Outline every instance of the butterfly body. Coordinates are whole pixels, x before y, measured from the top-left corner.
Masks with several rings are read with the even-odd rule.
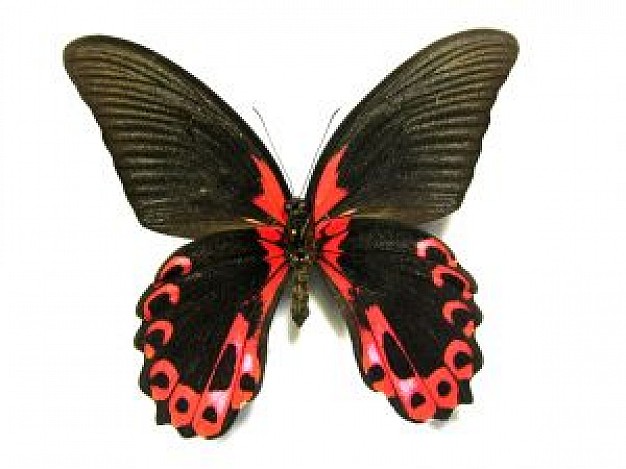
[[[450,35],[417,53],[389,75],[346,116],[320,154],[304,198],[293,197],[271,153],[237,113],[203,83],[161,55],[131,42],[105,36],[87,36],[68,44],[64,55],[67,71],[96,118],[129,201],[143,227],[193,240],[169,256],[136,306],[141,323],[134,345],[145,354],[139,387],[156,402],[157,422],[172,424],[182,436],[218,437],[229,428],[240,409],[256,396],[262,385],[269,327],[281,292],[291,279],[291,317],[299,327],[307,319],[310,272],[318,270],[338,302],[351,336],[358,369],[367,387],[384,395],[399,415],[413,422],[447,418],[459,404],[473,402],[469,382],[483,364],[475,333],[483,318],[474,300],[477,285],[444,242],[417,227],[449,214],[460,206],[472,177],[493,103],[517,56],[517,41],[506,32],[481,28]]]
[[[286,202],[285,207],[288,217],[285,229],[285,252],[292,272],[291,315],[294,322],[298,327],[302,326],[309,314],[308,303],[310,270],[317,257],[315,239],[312,227],[310,211],[307,207],[305,199],[300,198],[293,198]]]

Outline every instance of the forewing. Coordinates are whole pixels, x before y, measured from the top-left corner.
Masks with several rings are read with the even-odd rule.
[[[268,328],[288,269],[285,260],[280,228],[266,226],[253,229],[216,233],[189,244],[175,252],[164,264],[139,303],[137,311],[143,322],[135,338],[136,347],[144,352],[145,360],[140,379],[141,389],[155,400],[157,407],[157,424],[171,423],[184,437],[199,436],[210,438],[218,436],[227,430],[241,408],[257,394],[262,382]]]
[[[420,51],[389,75],[353,109],[339,127],[327,145],[312,176],[307,195],[309,202],[314,200],[318,218],[326,214],[332,217],[353,209],[355,217],[392,219],[412,224],[427,222],[447,215],[459,207],[471,180],[480,151],[482,138],[488,126],[490,109],[517,56],[518,47],[515,39],[507,33],[494,30],[471,30],[445,38]],[[343,192],[332,197],[326,193],[324,173],[335,172],[336,184]]]
[[[370,388],[383,393],[401,416],[415,422],[421,422],[433,418],[447,418],[458,404],[472,402],[469,381],[482,365],[482,358],[473,333],[483,317],[473,300],[476,286],[471,276],[459,266],[451,251],[439,240],[425,232],[388,221],[355,219],[341,217],[322,222],[317,232],[317,239],[321,250],[317,263],[340,301],[353,341],[355,355],[363,378]]]
[[[91,36],[78,39],[68,45],[64,53],[65,66],[81,96],[90,107],[102,131],[103,139],[112,156],[126,194],[140,222],[145,226],[156,231],[189,238],[197,238],[209,233],[245,226],[244,218],[285,222],[284,201],[289,198],[289,191],[276,164],[260,140],[239,116],[211,90],[190,74],[164,57],[139,45],[119,39],[102,36]],[[263,176],[274,178],[275,191],[272,195],[270,214],[253,199],[262,191]]]

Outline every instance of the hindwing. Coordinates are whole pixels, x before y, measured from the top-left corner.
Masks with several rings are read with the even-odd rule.
[[[318,265],[343,307],[343,312],[351,333],[355,354],[363,379],[370,388],[383,393],[400,415],[410,420],[420,422],[433,418],[447,418],[458,404],[472,402],[469,381],[482,365],[482,357],[475,339],[475,330],[483,318],[473,299],[477,287],[471,276],[460,267],[451,251],[438,239],[420,230],[406,227],[394,222],[354,219],[347,216],[328,220],[318,239],[322,244]]]
[[[157,423],[171,423],[184,436],[216,437],[226,431],[240,409],[256,395],[261,385],[265,360],[267,333],[272,315],[288,271],[282,246],[278,243],[281,235],[281,228],[266,227],[213,234],[184,246],[173,254],[160,269],[154,282],[140,300],[137,312],[143,321],[134,344],[144,352],[145,360],[140,380],[141,389],[157,402]]]

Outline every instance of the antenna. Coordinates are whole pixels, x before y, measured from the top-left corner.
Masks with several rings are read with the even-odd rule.
[[[332,123],[340,108],[336,108],[331,115],[322,137],[316,151],[314,159],[311,165],[307,175],[302,189],[299,197],[303,197],[306,190],[310,181],[311,176],[314,169],[320,156],[322,146],[325,140]]]
[[[257,108],[253,106],[252,108],[255,113],[259,119],[262,125],[273,153],[276,159],[280,169],[287,182],[290,192],[293,192],[293,186],[290,177],[286,171],[281,159],[275,147],[267,127],[263,118]]]

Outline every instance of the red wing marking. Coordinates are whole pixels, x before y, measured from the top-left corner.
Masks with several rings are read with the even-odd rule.
[[[181,268],[182,272],[182,275],[187,275],[191,272],[192,266],[192,262],[188,257],[184,256],[174,256],[170,258],[160,270],[157,276],[157,280],[161,280],[168,274],[176,268]]]
[[[151,324],[147,329],[145,333],[146,338],[154,332],[159,331],[162,333],[161,346],[163,346],[167,344],[171,338],[173,332],[173,328],[172,324],[168,321],[164,320],[158,320]],[[153,359],[156,353],[155,349],[150,343],[146,342],[143,349],[145,356],[149,359]]]
[[[285,279],[288,272],[284,249],[281,245],[284,229],[279,226],[258,226],[259,243],[266,251],[265,261],[269,268],[263,287],[241,303],[242,307],[255,299],[261,303],[261,317],[254,323],[255,330],[251,331],[251,324],[241,311],[237,313],[222,344],[203,389],[197,391],[181,380],[181,372],[173,362],[168,359],[158,357],[158,350],[168,344],[176,332],[173,323],[165,319],[153,319],[151,304],[157,297],[165,296],[171,305],[176,306],[181,302],[181,290],[177,284],[164,282],[170,272],[176,271],[184,276],[192,272],[192,261],[186,256],[175,256],[168,260],[159,271],[151,293],[147,295],[140,309],[147,324],[143,337],[143,349],[147,360],[148,392],[155,401],[165,401],[171,424],[178,428],[184,427],[191,428],[198,436],[211,437],[221,434],[232,409],[238,410],[254,397],[260,386],[262,375],[262,366],[259,349],[264,322],[269,314],[280,286]],[[272,194],[274,183],[265,181],[264,192]],[[231,375],[220,375],[218,385],[218,369]]]
[[[338,263],[338,258],[342,252],[340,245],[345,240],[348,235],[348,228],[350,221],[350,216],[343,216],[323,220],[316,224],[315,231],[315,238],[317,242],[321,243],[318,263],[320,267],[327,275],[343,297],[349,302],[353,302],[353,296],[352,294],[353,286],[349,280],[343,275],[342,270]]]
[[[163,345],[167,344],[171,338],[173,331],[172,325],[169,321],[163,320],[159,320],[154,322],[150,325],[146,331],[145,335],[147,336],[156,331],[160,331],[163,333],[163,337],[161,343]]]
[[[283,266],[276,271],[268,281],[264,287],[261,292],[261,298],[263,306],[263,314],[262,319],[266,319],[265,318],[269,311],[270,307],[279,287],[283,281],[288,271],[287,265],[283,263]]]
[[[428,249],[432,248],[440,252],[446,259],[447,265],[454,268],[458,265],[456,260],[453,256],[449,249],[439,240],[435,238],[427,238],[420,241],[416,244],[416,253],[418,257],[427,260],[428,258]]]
[[[267,254],[264,260],[269,264],[270,268],[270,275],[273,275],[277,270],[280,267],[285,263],[284,249],[281,247],[270,242],[267,242],[263,240],[259,240],[259,242],[264,249],[266,250]]]
[[[152,364],[149,374],[151,380],[156,381],[156,382],[150,386],[151,396],[155,401],[160,401],[168,399],[172,391],[177,383],[179,378],[179,374],[174,365],[168,359],[162,359]]]
[[[380,362],[376,363],[384,369],[384,375],[391,385],[385,383],[384,386],[387,397],[397,397],[410,418],[418,421],[422,421],[432,417],[436,410],[435,401],[430,390],[428,390],[424,380],[418,375],[400,341],[391,327],[386,320],[379,306],[374,304],[368,307],[365,312],[371,331],[361,329],[361,338],[366,340],[369,349],[363,350],[362,364],[365,365],[366,360],[371,361],[373,357],[377,357]],[[396,376],[388,362],[384,350],[383,342],[385,333],[389,334],[403,354],[413,373],[409,378],[400,378]],[[369,340],[368,334],[372,337],[373,341]],[[413,397],[417,395],[419,398]]]
[[[218,356],[215,367],[199,400],[196,412],[191,424],[198,435],[206,437],[216,436],[222,431],[226,417],[230,409],[239,409],[254,396],[254,391],[241,388],[240,378],[247,373],[254,381],[256,390],[260,384],[261,372],[258,347],[261,330],[259,327],[251,338],[246,339],[250,325],[241,313],[238,313],[231,327]],[[235,363],[231,381],[227,388],[223,390],[210,390],[214,377],[214,373],[226,349],[231,345],[235,347]],[[263,288],[260,295],[263,313],[260,323],[266,318],[278,288],[284,279],[288,270],[286,264],[271,277]]]
[[[324,246],[321,252],[321,255],[324,260],[332,265],[336,270],[342,270],[338,264],[338,258],[342,252],[339,246],[344,241],[348,234],[348,232],[346,231],[330,239]]]
[[[446,320],[452,325],[456,324],[453,316],[455,311],[460,311],[458,310],[469,312],[470,310],[469,306],[462,301],[456,300],[450,300],[444,304],[442,310],[442,314]],[[473,335],[475,328],[475,321],[469,320],[463,329],[464,334],[466,337],[470,337]]]
[[[255,228],[260,237],[264,240],[274,242],[279,242],[282,240],[284,233],[284,229],[282,226],[268,225],[262,225]]]
[[[465,342],[461,340],[453,340],[447,347],[444,354],[444,362],[448,368],[457,379],[462,380],[469,380],[473,375],[473,367],[471,359],[473,352],[470,346]],[[456,360],[455,360],[460,354],[464,355],[468,357],[467,363],[463,365],[457,365]]]
[[[433,392],[439,407],[452,408],[458,404],[458,386],[455,380],[468,380],[475,374],[472,362],[473,352],[471,348],[465,341],[456,339],[450,342],[444,352],[444,362],[445,366],[438,369],[427,380],[428,387]],[[470,306],[465,302],[472,300],[473,294],[470,280],[458,270],[458,263],[449,250],[442,242],[435,238],[429,238],[416,243],[416,255],[424,260],[428,260],[428,249],[433,248],[440,252],[446,258],[446,264],[436,265],[432,270],[432,282],[438,288],[443,288],[445,281],[443,276],[449,276],[455,278],[463,285],[462,296],[463,301],[459,300],[449,300],[443,305],[441,313],[445,320],[452,325],[456,325],[454,313],[460,311],[471,312]],[[474,334],[476,323],[470,319],[463,328],[463,334],[469,338]],[[442,395],[441,390],[446,391]]]
[[[433,268],[432,275],[433,282],[436,286],[440,288],[444,286],[444,281],[443,276],[448,275],[457,279],[463,284],[463,290],[462,295],[465,300],[471,300],[473,295],[471,289],[471,285],[468,279],[462,274],[458,271],[451,267],[443,265],[438,265]]]
[[[322,258],[318,259],[318,264],[323,271],[331,280],[334,285],[342,296],[350,303],[352,303],[354,299],[352,293],[353,287],[351,283],[347,278],[331,265],[327,262]]]
[[[347,231],[349,224],[351,219],[350,216],[340,216],[340,217],[325,219],[318,222],[315,226],[315,239],[319,240],[323,238],[335,236],[343,232]]]
[[[175,305],[179,303],[180,297],[180,288],[176,285],[172,283],[166,283],[156,288],[146,299],[143,304],[143,316],[146,321],[150,321],[152,317],[152,313],[150,307],[150,303],[157,297],[163,295],[167,295],[170,304]]]
[[[179,383],[171,394],[168,405],[172,426],[179,427],[190,425],[196,412],[198,403],[200,398],[200,394],[196,392],[189,386]]]
[[[262,190],[261,194],[255,196],[252,202],[259,208],[274,219],[284,225],[287,223],[287,214],[285,210],[285,204],[286,200],[280,185],[272,169],[260,158],[255,155],[250,155],[260,174]]]
[[[313,212],[313,221],[317,222],[342,200],[347,196],[348,192],[346,189],[338,187],[338,166],[348,147],[345,145],[335,153],[328,161],[325,166],[318,183],[315,194]]]
[[[452,340],[442,353],[442,364],[425,377],[419,374],[399,338],[387,320],[379,304],[370,304],[364,310],[365,320],[356,319],[361,347],[359,360],[362,371],[373,390],[384,393],[389,399],[397,399],[405,416],[414,421],[424,421],[437,416],[437,409],[452,409],[459,404],[459,381],[471,379],[473,372],[473,350],[464,340]],[[341,295],[354,307],[354,296],[359,290],[344,274],[338,259],[342,252],[341,245],[347,236],[350,216],[321,220],[316,226],[315,236],[320,245],[319,266],[330,279]],[[436,288],[443,288],[448,277],[452,277],[462,284],[461,298],[447,301],[441,311],[442,317],[451,325],[457,325],[460,319],[455,317],[455,311],[471,312],[471,307],[465,302],[472,299],[472,283],[461,271],[452,254],[443,243],[433,238],[416,242],[415,253],[418,258],[429,262],[429,249],[435,249],[445,258],[445,264],[433,266],[431,273],[432,281]],[[398,376],[387,354],[386,341],[392,340],[400,355],[394,360],[406,360],[407,375]],[[475,322],[470,320],[463,328],[463,333],[469,338],[473,333]]]
[[[444,365],[443,367],[438,368],[425,380],[427,388],[434,399],[438,407],[446,409],[454,409],[458,404],[458,385],[451,373]]]
[[[207,437],[214,436],[220,433],[222,428],[230,406],[231,397],[233,392],[233,383],[231,382],[226,390],[211,390],[210,388],[215,376],[214,375],[218,365],[223,357],[225,351],[230,345],[234,346],[236,351],[235,366],[231,380],[235,380],[239,375],[239,370],[241,363],[240,359],[242,352],[249,325],[241,313],[238,313],[223,344],[210,377],[204,391],[201,395],[198,408],[193,419],[193,427],[198,435]]]

